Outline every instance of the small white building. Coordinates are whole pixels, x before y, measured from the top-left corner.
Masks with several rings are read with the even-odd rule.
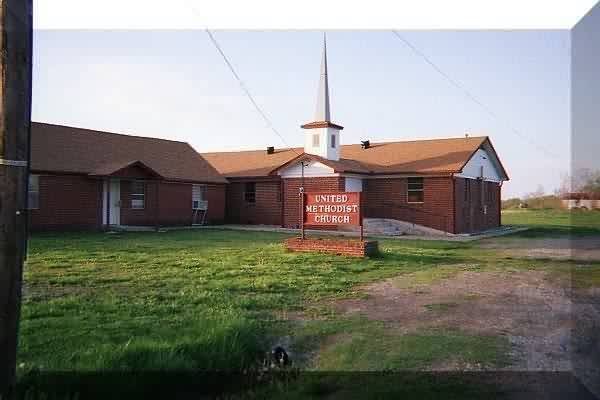
[[[600,193],[571,192],[566,194],[561,197],[561,203],[563,208],[571,210],[576,209],[587,210],[600,209]]]

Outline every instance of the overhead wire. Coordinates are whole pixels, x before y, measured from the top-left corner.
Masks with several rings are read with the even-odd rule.
[[[298,155],[301,155],[293,147],[289,145],[282,134],[275,127],[271,120],[256,101],[243,81],[240,76],[236,71],[231,62],[214,36],[210,30],[207,27],[205,30],[212,43],[223,59],[227,66],[245,94],[256,110],[266,123],[268,128],[280,138],[284,145]]]
[[[530,145],[546,155],[555,158],[559,158],[557,155],[527,137],[518,130],[511,124],[504,120],[488,106],[483,102],[481,101],[460,83],[445,72],[424,53],[404,37],[397,30],[392,30],[392,33],[410,49],[421,58],[452,85],[463,93],[463,95],[479,106],[490,116],[497,121],[507,126],[512,133],[519,137]]]

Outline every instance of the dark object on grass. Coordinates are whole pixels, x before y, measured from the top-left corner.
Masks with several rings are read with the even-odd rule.
[[[279,346],[276,346],[271,352],[271,367],[284,367],[290,364],[288,353],[287,355],[287,353],[283,347]]]

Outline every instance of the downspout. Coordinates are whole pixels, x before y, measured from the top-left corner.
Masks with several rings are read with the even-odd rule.
[[[281,204],[280,219],[280,224],[282,228],[286,225],[284,225],[285,215],[285,197],[284,182],[284,178],[283,180],[280,176],[279,183],[280,181],[280,189],[279,187],[280,193]]]
[[[501,213],[501,189],[503,185],[503,181],[500,181],[499,185],[497,186],[499,187],[498,194],[498,226],[500,227],[502,226]]]
[[[452,225],[453,232],[451,233],[455,234],[457,233],[456,222],[456,209],[457,205],[456,198],[456,178],[453,174],[452,177],[452,204],[453,202],[452,209],[452,216],[453,220]]]

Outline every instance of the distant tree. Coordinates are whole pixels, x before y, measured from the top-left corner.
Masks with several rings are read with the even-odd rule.
[[[583,192],[594,193],[600,193],[600,173],[596,173],[595,176],[593,176],[589,177],[585,184],[583,185],[582,190]]]
[[[561,177],[561,183],[559,188],[554,192],[559,197],[566,195],[568,193],[579,192],[600,193],[600,171],[594,171],[590,169],[583,168],[576,170],[571,174],[562,173]]]
[[[523,201],[519,198],[512,198],[504,200],[503,200],[501,205],[502,209],[512,209],[519,208],[519,206],[522,202]]]

